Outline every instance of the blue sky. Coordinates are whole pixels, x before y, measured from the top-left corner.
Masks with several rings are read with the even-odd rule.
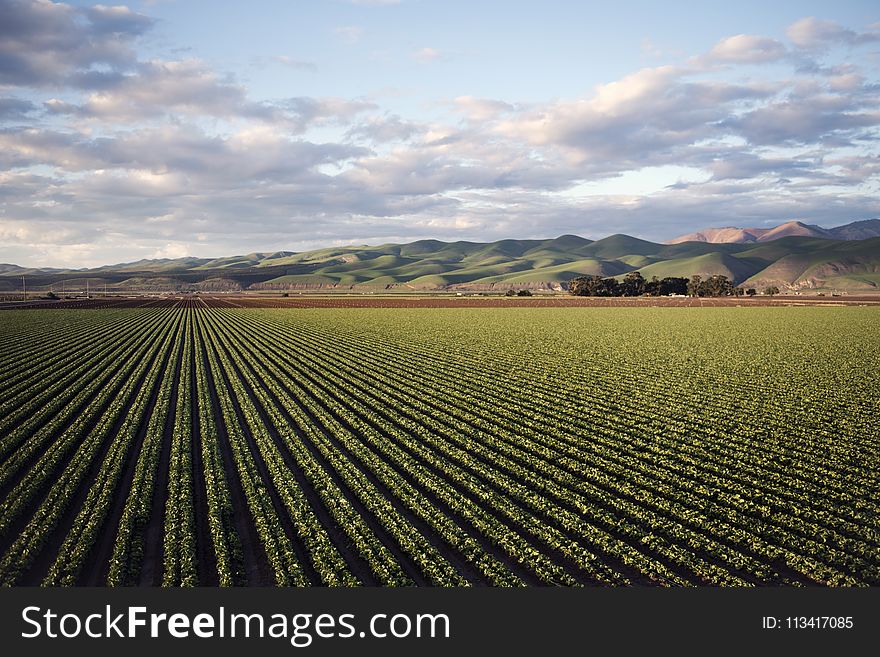
[[[880,122],[880,11],[870,2],[528,2],[333,0],[227,2],[155,0],[117,6],[25,0],[0,0],[0,261],[39,266],[89,266],[149,257],[201,256],[426,238],[487,240],[579,234],[594,239],[617,231],[659,241],[711,225],[772,225],[792,218],[827,226],[880,216],[878,129]]]
[[[866,25],[880,19],[880,14],[870,2],[656,2],[621,2],[409,0],[398,3],[357,4],[343,0],[316,0],[255,2],[203,0],[135,4],[143,11],[162,20],[149,44],[151,54],[174,58],[182,44],[220,69],[232,70],[249,79],[253,95],[269,99],[285,91],[306,95],[364,95],[392,86],[438,99],[469,95],[540,101],[577,94],[646,66],[675,61],[710,49],[720,38],[742,33],[785,38],[785,28],[802,17],[815,15],[847,25]],[[280,66],[259,67],[254,60],[282,54],[317,66],[321,74],[286,74]],[[438,51],[442,61],[427,74],[414,54],[426,47]]]

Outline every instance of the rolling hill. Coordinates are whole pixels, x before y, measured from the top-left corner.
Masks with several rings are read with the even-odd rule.
[[[194,258],[147,260],[88,269],[28,269],[9,264],[0,265],[0,290],[7,292],[21,290],[21,276],[25,276],[29,291],[80,291],[88,284],[91,290],[147,291],[170,290],[210,291],[269,290],[342,290],[369,291],[563,289],[571,278],[584,275],[621,276],[636,270],[646,277],[725,275],[739,285],[758,288],[775,285],[783,290],[826,289],[880,292],[880,238],[841,240],[811,234],[811,227],[784,225],[761,234],[780,236],[775,239],[718,243],[702,240],[660,244],[617,233],[595,242],[572,234],[544,240],[504,240],[488,243],[457,241],[420,240],[412,243],[336,247],[304,252],[278,251],[217,258]],[[871,234],[873,222],[858,222],[841,228],[849,235]]]

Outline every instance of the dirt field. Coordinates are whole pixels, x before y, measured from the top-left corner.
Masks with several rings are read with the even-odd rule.
[[[531,297],[412,296],[298,295],[291,297],[244,295],[169,295],[159,297],[102,297],[87,299],[13,301],[0,303],[0,309],[52,308],[57,309],[164,308],[436,308],[558,307],[730,307],[880,305],[880,295],[834,297],[802,296],[696,298],[692,297],[580,297],[563,296]]]

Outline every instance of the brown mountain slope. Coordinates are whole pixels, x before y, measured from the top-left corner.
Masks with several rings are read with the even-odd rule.
[[[796,236],[834,239],[829,231],[818,226],[805,224],[798,221],[789,221],[769,230],[765,232],[759,237],[758,241],[764,242],[791,236]]]
[[[732,227],[708,228],[681,236],[667,242],[669,244],[676,244],[690,241],[714,243],[738,243],[745,244],[770,241],[791,236],[798,236],[849,241],[868,239],[880,236],[880,219],[857,221],[844,225],[828,229],[819,226],[792,220],[771,228],[744,228]]]
[[[756,242],[767,229],[727,227],[709,228],[703,230],[678,237],[668,242],[670,244],[675,244],[685,242],[730,243],[749,243]]]

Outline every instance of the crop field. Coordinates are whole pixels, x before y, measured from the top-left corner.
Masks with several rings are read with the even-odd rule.
[[[7,585],[277,586],[530,586],[741,586],[880,585],[880,310],[874,307],[806,307],[226,308],[186,301],[167,307],[3,311],[0,317],[0,583]]]

